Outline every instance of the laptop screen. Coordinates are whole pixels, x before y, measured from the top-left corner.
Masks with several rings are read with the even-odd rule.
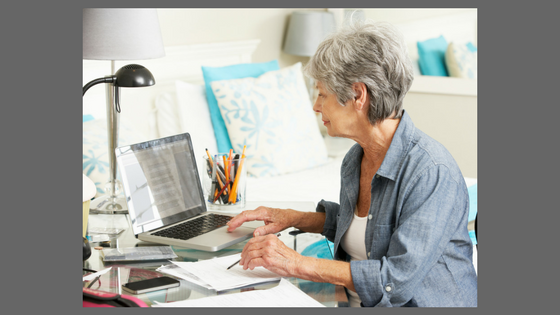
[[[119,169],[133,229],[135,235],[152,230],[190,218],[206,211],[206,205],[204,201],[195,159],[189,133],[177,135],[117,148],[115,151]]]

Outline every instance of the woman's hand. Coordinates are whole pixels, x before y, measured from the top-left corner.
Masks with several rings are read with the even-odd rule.
[[[273,234],[259,236],[251,239],[245,246],[241,254],[240,266],[241,264],[244,270],[248,269],[252,270],[256,267],[261,266],[283,277],[290,276],[297,276],[298,269],[306,258],[288,247]]]
[[[256,237],[260,235],[273,234],[292,226],[293,220],[294,210],[285,209],[278,209],[261,206],[253,210],[247,210],[242,212],[236,216],[227,223],[228,227],[226,231],[230,232],[234,231],[237,227],[241,226],[244,222],[257,220],[264,221],[265,225],[256,229],[253,234]]]

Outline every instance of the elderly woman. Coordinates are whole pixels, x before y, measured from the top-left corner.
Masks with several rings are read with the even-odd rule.
[[[467,225],[469,204],[467,188],[460,170],[450,153],[440,144],[415,127],[410,117],[402,108],[403,99],[413,80],[413,70],[404,45],[398,32],[389,24],[355,24],[347,27],[324,40],[305,68],[306,74],[316,80],[319,93],[313,109],[321,115],[330,136],[351,138],[357,142],[345,156],[341,169],[340,204],[321,200],[315,212],[303,212],[290,209],[276,209],[264,207],[242,212],[227,223],[231,232],[245,221],[262,220],[267,224],[255,230],[254,236],[243,249],[240,264],[245,270],[261,266],[280,275],[341,285],[346,288],[351,306],[477,306],[477,277],[472,261],[472,244],[468,234]],[[307,232],[320,233],[334,243],[334,260],[305,257],[285,245],[273,234],[292,226]]]

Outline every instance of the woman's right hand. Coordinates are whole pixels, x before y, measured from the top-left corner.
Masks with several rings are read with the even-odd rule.
[[[237,215],[227,223],[228,227],[226,231],[230,232],[234,231],[237,227],[241,226],[244,222],[259,220],[260,221],[264,221],[265,225],[255,229],[253,235],[255,236],[277,233],[287,228],[292,226],[295,213],[296,211],[289,209],[280,209],[261,206],[253,210],[246,210]]]

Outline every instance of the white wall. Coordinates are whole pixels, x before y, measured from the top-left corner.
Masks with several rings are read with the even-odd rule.
[[[169,46],[239,40],[260,39],[261,43],[253,55],[253,62],[263,62],[278,59],[281,67],[291,65],[299,61],[303,62],[308,58],[289,55],[281,51],[290,15],[295,9],[158,9],[158,14],[160,21],[164,45]],[[316,11],[325,9],[312,9]],[[310,9],[296,9],[299,10],[308,10]]]

